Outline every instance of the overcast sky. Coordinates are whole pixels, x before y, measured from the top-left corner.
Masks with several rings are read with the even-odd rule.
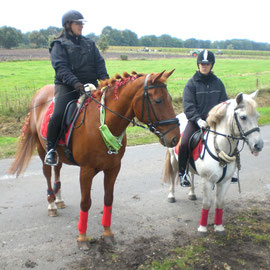
[[[103,28],[107,26],[120,30],[128,29],[137,34],[139,38],[146,35],[154,35],[158,36],[165,34],[184,40],[191,38],[206,40],[247,39],[259,42],[265,42],[270,43],[269,19],[270,7],[270,0],[264,0],[183,0],[169,0],[165,1],[153,0],[67,0],[1,0],[0,17],[0,27],[6,25],[20,30],[24,33],[35,30],[46,29],[50,26],[61,27],[61,19],[63,14],[67,11],[73,9],[80,11],[87,21],[83,31],[84,36],[92,32],[99,36]]]

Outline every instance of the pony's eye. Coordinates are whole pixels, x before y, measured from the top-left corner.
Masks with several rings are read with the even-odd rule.
[[[161,104],[162,103],[162,99],[156,99],[153,101],[157,104]]]
[[[245,115],[243,115],[241,116],[240,117],[241,120],[246,120],[247,118],[247,116]]]

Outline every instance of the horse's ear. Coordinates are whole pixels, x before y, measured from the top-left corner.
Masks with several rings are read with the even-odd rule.
[[[243,93],[239,93],[236,97],[237,106],[238,105],[240,105],[243,100]]]
[[[257,90],[251,94],[250,95],[251,98],[255,100],[256,100],[256,98],[258,94],[259,90]]]
[[[165,72],[163,76],[167,78],[171,76],[171,74],[176,70],[174,69],[168,72]]]
[[[160,73],[158,73],[152,76],[154,76],[152,79],[152,83],[154,83],[158,81],[163,75],[165,71],[165,70]]]

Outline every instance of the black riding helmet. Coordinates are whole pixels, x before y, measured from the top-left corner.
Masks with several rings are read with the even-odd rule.
[[[210,51],[206,50],[204,50],[200,52],[197,58],[197,65],[202,64],[200,63],[204,64],[205,62],[205,64],[209,63],[212,64],[212,68],[214,66],[215,62],[215,58],[214,54]]]
[[[71,10],[67,12],[63,15],[62,20],[62,25],[64,28],[66,23],[76,22],[80,22],[84,23],[85,21],[83,15],[79,12],[75,10]]]

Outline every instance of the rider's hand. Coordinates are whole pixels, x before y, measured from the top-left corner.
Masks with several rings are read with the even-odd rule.
[[[78,82],[76,83],[75,83],[74,87],[76,91],[78,91],[80,94],[81,95],[85,93],[84,85],[82,83]]]
[[[205,120],[201,119],[200,119],[198,120],[197,121],[197,125],[201,128],[205,128],[209,125],[208,124]]]

